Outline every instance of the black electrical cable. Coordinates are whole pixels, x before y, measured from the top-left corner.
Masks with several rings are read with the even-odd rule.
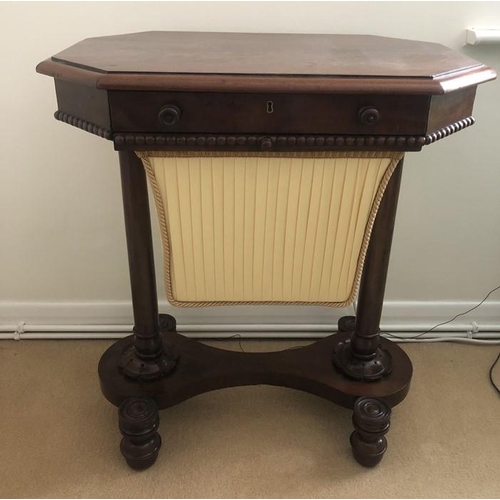
[[[448,324],[452,322],[459,317],[463,316],[469,313],[478,308],[488,299],[491,294],[500,289],[500,285],[490,291],[479,304],[464,312],[458,314],[451,319],[447,321],[438,324],[426,331],[422,332],[415,336],[411,337],[400,337],[396,335],[392,334],[388,332],[381,332],[391,337],[396,338],[402,340],[411,340],[416,339],[420,337],[433,331],[440,326]]]
[[[489,372],[489,378],[491,383],[493,387],[500,396],[500,388],[498,387],[493,379],[493,371],[495,367],[500,359],[500,352],[492,365]]]
[[[458,314],[451,319],[445,322],[436,325],[432,328],[413,337],[405,338],[411,340],[416,339],[426,334],[431,332],[437,328],[437,327],[445,325],[452,322],[459,317],[463,316],[478,308],[488,299],[491,294],[500,289],[500,286],[497,286],[488,293],[481,302],[472,308],[464,312]],[[492,365],[489,371],[489,379],[492,385],[496,392],[500,395],[500,388],[496,384],[493,379],[493,372],[495,367],[500,359],[500,352]],[[382,332],[387,335],[401,340],[405,340],[401,337],[399,337],[388,332]]]
[[[241,352],[245,353],[246,351],[243,349],[241,341],[242,339],[242,335],[238,333],[233,335],[232,336],[218,339],[214,339],[220,341],[224,341],[231,340],[237,338]]]

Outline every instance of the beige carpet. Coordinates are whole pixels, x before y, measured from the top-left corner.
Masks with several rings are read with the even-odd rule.
[[[351,431],[351,412],[311,395],[283,388],[262,386],[228,389],[202,395],[161,413],[161,432],[164,444],[157,463],[148,471],[136,472],[128,469],[120,454],[116,409],[101,397],[96,371],[97,362],[110,341],[25,341],[0,341],[0,394],[1,422],[0,447],[0,497],[209,497],[291,498],[302,497],[390,497],[498,497],[500,493],[500,399],[489,384],[486,373],[500,348],[451,344],[406,344],[404,348],[413,360],[415,371],[412,388],[406,400],[394,410],[387,455],[376,469],[366,470],[352,459],[348,438]],[[244,341],[244,350],[273,350],[290,347],[292,342]],[[240,348],[235,340],[218,344],[233,349]]]

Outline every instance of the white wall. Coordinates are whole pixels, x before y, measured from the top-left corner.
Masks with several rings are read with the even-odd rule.
[[[35,64],[84,38],[148,30],[173,30],[374,34],[437,42],[462,52],[500,70],[500,46],[463,47],[466,27],[500,27],[500,2],[252,2],[148,3],[144,2],[32,3],[0,3],[0,8],[1,85],[0,102],[0,324],[26,319],[43,322],[43,304],[79,301],[130,301],[117,157],[111,143],[56,121],[51,115],[57,109],[52,79],[35,73]],[[442,310],[435,309],[437,301],[474,303],[500,282],[500,127],[500,80],[479,87],[475,107],[476,126],[407,156],[387,290],[388,308],[393,301],[426,302],[440,320],[453,310],[460,311],[462,304]],[[291,312],[293,321],[311,321],[310,311]],[[500,324],[500,308],[490,309],[488,315]],[[214,313],[186,311],[183,317],[189,322],[194,316]],[[160,265],[157,265],[160,297],[164,297]],[[238,312],[253,315],[255,309],[242,309]],[[157,257],[161,247],[155,231]]]

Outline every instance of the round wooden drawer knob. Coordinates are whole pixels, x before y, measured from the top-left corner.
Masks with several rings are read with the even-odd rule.
[[[272,149],[273,146],[273,142],[271,138],[267,137],[262,139],[260,145],[262,150],[268,150]]]
[[[162,107],[159,112],[158,117],[162,124],[168,126],[172,126],[178,123],[181,117],[181,110],[177,106],[169,104]]]
[[[364,125],[375,125],[380,122],[380,113],[376,108],[372,107],[364,107],[359,111],[358,116],[359,121]]]

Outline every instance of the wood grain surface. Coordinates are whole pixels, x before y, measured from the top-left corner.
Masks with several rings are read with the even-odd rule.
[[[441,45],[433,43],[364,35],[174,32],[146,32],[85,39],[38,65],[37,72],[103,89],[127,90],[156,90],[253,91],[332,92],[419,93],[440,94],[477,84],[495,78],[495,72],[477,61]]]

